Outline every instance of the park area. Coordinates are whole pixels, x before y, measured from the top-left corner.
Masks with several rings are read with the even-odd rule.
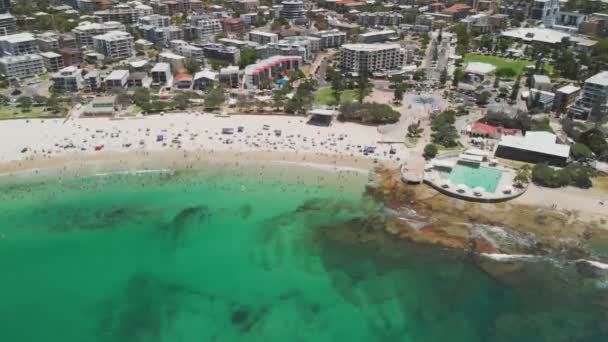
[[[324,87],[319,89],[315,93],[315,104],[322,105],[328,105],[326,106],[336,105],[334,96],[331,87]],[[356,90],[352,89],[346,89],[341,92],[340,102],[342,103],[355,101],[356,97]]]
[[[514,78],[524,74],[525,68],[530,65],[534,65],[534,61],[526,60],[518,60],[495,56],[491,56],[475,54],[469,54],[464,57],[464,63],[466,64],[472,62],[478,62],[490,64],[496,67],[496,71],[499,76],[507,78]],[[553,65],[546,64],[545,67],[546,74],[551,75],[553,72]]]
[[[52,117],[54,116],[59,117],[64,116],[64,113],[56,114],[52,113],[51,111],[46,111],[47,107],[43,106],[32,106],[28,111],[24,111],[16,105],[12,105],[0,105],[0,119],[27,118]]]

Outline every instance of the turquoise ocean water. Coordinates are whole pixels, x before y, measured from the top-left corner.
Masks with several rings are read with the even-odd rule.
[[[608,319],[597,283],[574,280],[578,285],[570,289],[561,284],[568,275],[546,264],[523,266],[509,282],[486,274],[468,256],[399,242],[366,245],[339,238],[331,229],[362,229],[357,224],[374,215],[383,215],[382,207],[358,193],[340,191],[332,186],[318,187],[302,183],[197,172],[181,172],[174,175],[158,174],[126,175],[2,185],[0,199],[0,341],[396,341],[608,341]]]

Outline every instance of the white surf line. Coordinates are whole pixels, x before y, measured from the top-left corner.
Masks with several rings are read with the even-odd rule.
[[[279,160],[275,160],[271,163],[279,164],[283,164],[301,166],[308,167],[325,171],[332,172],[345,171],[349,171],[364,174],[369,174],[370,170],[362,168],[358,168],[345,166],[340,166],[329,164],[317,163],[309,162],[287,161]]]

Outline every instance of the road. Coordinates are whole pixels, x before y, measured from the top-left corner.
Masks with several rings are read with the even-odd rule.
[[[451,52],[450,41],[452,36],[448,33],[442,33],[442,39],[440,43],[438,40],[438,32],[433,32],[430,34],[431,40],[427,49],[425,58],[423,61],[422,65],[426,70],[428,80],[439,81],[441,72],[449,66],[449,56]],[[434,46],[437,46],[437,60],[433,61],[433,54]]]

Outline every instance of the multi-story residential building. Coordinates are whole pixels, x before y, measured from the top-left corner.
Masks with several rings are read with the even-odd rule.
[[[5,36],[0,36],[0,51],[3,56],[17,56],[22,55],[35,54],[39,52],[34,36],[32,34],[24,32]]]
[[[9,0],[0,0],[0,13],[6,13],[10,12],[11,6],[11,1]]]
[[[55,72],[63,68],[64,66],[62,55],[52,51],[47,51],[49,52],[44,52],[40,53],[40,55],[43,59],[43,63],[48,73],[49,72]]]
[[[206,91],[205,90],[213,88],[215,83],[217,79],[217,73],[209,70],[203,70],[196,73],[193,78],[193,89]]]
[[[16,18],[9,13],[4,13],[0,14],[0,35],[7,35],[12,34],[16,32]],[[1,4],[2,0],[0,0]]]
[[[178,13],[187,13],[197,11],[201,9],[203,4],[201,1],[193,0],[153,0],[149,3],[154,9],[156,13],[172,16]]]
[[[264,46],[259,50],[260,52],[261,58],[268,58],[272,56],[299,56],[302,62],[308,62],[310,59],[306,48],[297,44],[293,44],[286,42],[280,42],[276,43],[271,43]]]
[[[572,109],[573,114],[579,118],[586,118],[594,111],[605,112],[608,108],[608,71],[603,71],[587,79],[584,84],[581,97]]]
[[[149,15],[142,17],[141,16],[138,20],[138,25],[147,25],[155,27],[165,27],[170,26],[170,19],[172,19],[168,16],[164,16],[156,14],[151,14],[153,15]]]
[[[553,27],[558,17],[560,8],[560,4],[559,0],[534,0],[532,6],[530,10],[530,18],[533,19],[542,21],[545,27],[549,28]]]
[[[140,29],[143,34],[144,39],[154,44],[158,48],[169,46],[169,42],[173,40],[184,40],[184,31],[180,27],[174,26],[162,27],[158,27],[145,25],[140,27]]]
[[[304,19],[305,13],[304,5],[303,1],[297,0],[289,0],[281,2],[280,16],[285,18],[288,20],[300,20]]]
[[[256,31],[251,31],[248,33],[248,37],[249,41],[255,42],[261,45],[264,45],[270,43],[274,43],[278,42],[279,39],[277,34],[276,33],[260,31],[254,30]]]
[[[87,92],[97,92],[101,87],[101,74],[99,70],[95,69],[91,70],[89,70],[83,77],[83,90]]]
[[[94,12],[94,15],[101,17],[103,22],[112,21],[119,22],[125,24],[132,24],[137,23],[139,18],[153,14],[153,9],[149,6],[141,4],[137,4],[132,7],[125,5],[120,5],[110,9],[99,11]]]
[[[346,33],[336,29],[331,30],[321,31],[311,34],[312,36],[320,38],[320,49],[324,49],[338,47],[346,42]]]
[[[123,89],[127,86],[129,75],[130,74],[128,70],[113,70],[105,79],[106,90],[111,91],[109,90],[114,90]]]
[[[225,61],[231,64],[238,64],[240,60],[240,50],[234,47],[225,46],[220,44],[209,43],[202,46],[205,58],[217,60]]]
[[[151,79],[150,78],[146,72],[134,72],[129,75],[127,82],[127,86],[130,88],[132,87],[149,88],[151,83]]]
[[[357,14],[357,20],[360,25],[367,26],[398,26],[403,22],[404,18],[402,14],[395,12],[365,12]]]
[[[570,107],[575,103],[581,91],[581,88],[570,84],[560,88],[556,90],[554,101],[554,110],[558,112],[567,112]]]
[[[79,49],[75,48],[63,48],[59,50],[59,52],[62,56],[64,66],[77,65],[81,64],[84,60],[84,56],[83,52]]]
[[[223,31],[227,33],[235,33],[242,32],[245,28],[245,24],[243,19],[241,18],[227,18],[222,21],[222,23]]]
[[[93,36],[93,43],[95,50],[103,54],[107,58],[118,60],[130,57],[134,55],[134,39],[129,33],[122,31],[111,31],[101,35]]]
[[[359,42],[367,44],[371,43],[375,43],[384,42],[390,40],[395,40],[399,38],[397,34],[394,30],[385,30],[381,31],[376,31],[363,33],[359,35]]]
[[[88,22],[81,22],[77,27],[72,30],[77,42],[78,47],[93,47],[93,37],[98,35],[102,35],[108,32],[113,31],[126,31],[126,28],[124,24],[117,22],[94,23]]]
[[[585,14],[577,12],[572,12],[558,11],[557,24],[565,26],[572,26],[578,28],[580,25],[588,20],[588,16]]]
[[[266,59],[262,60],[257,63],[246,66],[244,74],[245,80],[245,87],[250,89],[259,87],[264,83],[273,79],[275,80],[280,78],[289,71],[299,69],[302,62],[300,56],[274,56]]]
[[[101,5],[99,1],[97,0],[76,0],[76,6],[80,11],[87,12],[92,12],[100,9]]]
[[[342,72],[357,73],[365,71],[369,73],[381,73],[401,70],[405,61],[405,50],[398,44],[344,44],[341,49],[340,58],[340,68]]]
[[[175,74],[182,72],[184,69],[185,57],[171,52],[163,52],[159,54],[159,62],[164,62],[169,64],[171,68],[171,71]]]
[[[195,36],[199,39],[205,39],[210,37],[214,35],[219,32],[222,32],[222,28],[221,21],[215,18],[203,17],[205,18],[199,18],[194,24],[193,28]]]
[[[240,18],[243,19],[245,25],[254,25],[258,20],[258,14],[257,12],[254,12],[250,13],[245,13],[240,15]]]
[[[49,51],[55,51],[59,50],[59,39],[58,35],[54,32],[44,32],[36,36],[36,43],[40,51],[46,52]]]
[[[27,54],[29,55],[6,56],[0,58],[0,73],[9,79],[18,79],[31,77],[40,75],[45,72],[43,60],[41,56],[37,54]]]
[[[170,43],[171,50],[175,53],[191,60],[199,64],[204,64],[204,53],[202,48],[192,45],[182,40],[172,40]]]
[[[228,67],[221,68],[219,74],[219,82],[226,87],[231,88],[239,88],[239,66],[226,66]]]
[[[173,81],[173,77],[171,71],[171,67],[169,63],[165,63],[161,62],[156,64],[151,70],[152,84],[164,86],[172,86]]]
[[[74,34],[72,33],[63,33],[59,35],[59,48],[76,48],[77,46],[77,42]]]
[[[52,75],[51,79],[53,83],[53,87],[54,91],[61,93],[74,93],[79,91],[83,88],[84,84],[84,80],[82,74],[82,69],[80,69],[75,66],[69,66],[60,70],[53,75]]]

